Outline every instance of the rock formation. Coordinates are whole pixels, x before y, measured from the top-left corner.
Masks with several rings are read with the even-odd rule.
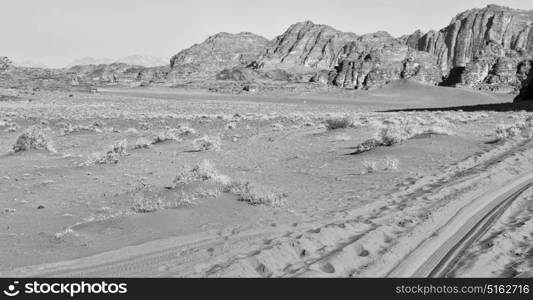
[[[356,40],[358,36],[353,33],[347,33],[339,31],[329,26],[323,25],[317,25],[310,21],[306,21],[292,25],[281,35],[277,37],[270,43],[266,47],[258,61],[261,67],[292,68],[298,68],[302,67],[318,69],[330,69],[336,66],[338,62],[338,56],[343,47],[348,43]]]
[[[12,64],[12,63],[8,58],[4,56],[0,56],[0,72],[7,70]]]
[[[524,62],[519,65],[519,73],[522,79],[523,84],[519,94],[515,99],[515,102],[527,100],[533,100],[533,60],[529,60]]]
[[[210,37],[201,44],[196,44],[189,48],[184,50],[173,56],[170,60],[170,72],[168,76],[170,81],[179,81],[205,78],[214,79],[216,74],[224,69],[246,64],[256,59],[269,41],[261,36],[246,32],[236,34],[224,33],[219,33]]]
[[[429,84],[438,84],[442,79],[442,75],[440,70],[436,65],[436,59],[431,54],[417,51],[392,39],[388,43],[374,44],[370,45],[358,42],[354,42],[347,44],[339,57],[339,64],[330,72],[319,72],[312,80],[317,82],[328,83],[340,87],[353,88],[357,89],[379,87],[398,79],[410,79]]]
[[[533,11],[519,10],[493,5],[480,9],[472,9],[459,14],[444,29],[424,33],[419,30],[411,34],[396,38],[383,31],[361,35],[306,21],[292,25],[282,34],[271,41],[249,32],[236,34],[220,33],[211,36],[202,43],[181,51],[170,59],[170,65],[150,68],[121,63],[116,63],[73,67],[60,71],[48,72],[59,81],[67,78],[74,83],[139,85],[150,84],[176,85],[181,84],[205,85],[226,81],[236,86],[253,83],[262,83],[280,85],[287,83],[313,82],[345,88],[365,89],[379,87],[398,79],[409,79],[435,85],[461,86],[498,92],[513,93],[521,92],[516,101],[530,97],[532,82],[531,67],[533,59]],[[5,78],[7,73],[30,78],[45,76],[46,72],[42,70],[23,70],[15,67],[5,58],[0,58],[0,70]]]
[[[79,65],[69,68],[68,71],[77,74],[78,80],[82,82],[90,83],[109,84],[135,84],[139,75],[145,68],[140,66],[134,66],[123,63],[114,63],[110,64],[90,65]]]
[[[524,74],[520,73],[519,66],[523,65],[526,60],[530,59],[533,53],[533,11],[520,10],[494,5],[490,5],[482,9],[472,9],[459,14],[454,18],[448,26],[438,31],[430,31],[422,36],[417,32],[405,38],[404,42],[411,47],[416,45],[417,50],[429,52],[437,57],[437,62],[443,72],[448,77],[446,83],[450,85],[458,85],[503,92],[511,92],[522,88]]]
[[[258,71],[252,73],[241,70],[226,70],[219,74],[218,79],[249,80],[250,75],[264,75],[275,70],[280,70],[297,75],[290,78],[294,80],[318,82],[346,88],[369,88],[382,86],[393,80],[404,78],[408,78],[436,85],[442,78],[440,70],[436,66],[436,59],[430,54],[412,49],[386,32],[381,31],[360,36],[353,33],[346,33],[325,25],[319,25],[307,21],[292,25],[282,34],[269,43],[257,61],[250,66]],[[227,76],[236,73],[240,76]]]

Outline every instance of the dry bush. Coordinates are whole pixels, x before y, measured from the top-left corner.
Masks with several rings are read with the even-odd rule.
[[[356,146],[355,151],[350,154],[357,154],[372,150],[375,148],[382,146],[393,146],[414,138],[437,134],[440,135],[452,135],[453,131],[449,128],[449,124],[446,123],[430,125],[422,125],[419,123],[410,123],[403,121],[398,122],[387,122],[389,125],[379,128],[375,137],[371,138]]]
[[[179,137],[185,136],[192,135],[196,134],[196,131],[192,128],[190,127],[186,124],[180,124],[178,128],[177,127],[177,132],[176,132]]]
[[[284,193],[280,193],[271,189],[255,184],[245,181],[247,182],[232,182],[224,187],[224,192],[228,192],[237,195],[240,201],[244,201],[252,205],[264,205],[272,207],[280,207],[284,205],[287,195]]]
[[[60,128],[60,135],[66,135],[78,132],[87,131],[89,131],[99,133],[103,132],[103,123],[100,121],[96,121],[89,125],[78,125],[80,124],[75,125],[65,122],[59,122],[55,125]]]
[[[232,130],[236,128],[238,123],[235,121],[231,121],[227,123],[224,127],[225,130]]]
[[[377,162],[372,160],[363,160],[362,163],[364,170],[365,168],[366,173],[373,173],[377,171],[378,171]]]
[[[180,137],[179,139],[180,134],[179,129],[172,128],[157,134],[154,138],[152,142],[152,144],[156,144],[161,143],[168,141],[181,141]]]
[[[344,117],[331,117],[325,120],[325,125],[328,130],[342,129],[346,128],[351,127],[354,125],[353,119],[351,117],[347,116],[342,116]]]
[[[193,146],[194,150],[199,152],[202,151],[212,150],[219,151],[221,148],[221,138],[218,136],[208,136],[206,135],[193,141]]]
[[[139,125],[140,130],[145,131],[147,131],[153,128],[153,125],[151,123],[147,122],[140,122]]]
[[[399,166],[400,161],[396,158],[387,156],[383,160],[377,161],[379,160],[364,160],[362,161],[362,165],[364,169],[367,174],[372,173],[374,173],[378,171],[387,170],[397,170]]]
[[[143,189],[135,193],[133,197],[132,202],[131,208],[134,212],[141,213],[147,213],[165,209],[174,209],[183,207],[187,207],[193,205],[195,200],[194,196],[186,194],[182,191],[179,193],[175,193],[171,199],[161,197],[154,192],[151,186],[145,186]]]
[[[35,149],[46,150],[50,151],[55,152],[52,141],[49,135],[50,131],[50,128],[37,125],[35,125],[28,128],[20,135],[18,137],[15,143],[12,148],[12,151],[15,152],[26,151]]]
[[[283,124],[279,123],[274,123],[276,124],[272,124],[272,130],[275,131],[282,131],[284,128]]]
[[[397,158],[391,157],[385,157],[384,162],[384,170],[397,170],[399,166],[400,162]]]
[[[134,147],[134,149],[149,149],[152,143],[153,142],[147,139],[148,138],[141,137],[136,140]]]
[[[181,184],[187,184],[199,181],[204,182],[206,181],[218,184],[225,185],[229,184],[231,181],[229,177],[218,172],[214,164],[207,160],[203,160],[202,162],[191,168],[181,170],[178,174],[173,181],[174,187],[175,187]]]
[[[532,134],[532,123],[529,118],[524,122],[518,122],[514,124],[508,125],[502,124],[498,125],[495,131],[496,141],[499,141],[519,136],[530,138]]]
[[[127,154],[126,150],[127,146],[127,140],[122,140],[113,144],[107,151],[103,152],[97,152],[90,154],[88,160],[82,165],[105,164],[115,164],[119,162],[119,157]]]

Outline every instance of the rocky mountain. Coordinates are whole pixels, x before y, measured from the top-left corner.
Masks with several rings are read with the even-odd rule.
[[[79,82],[94,84],[117,84],[134,86],[162,81],[167,75],[169,70],[168,66],[154,67],[147,68],[142,66],[126,64],[127,63],[113,63],[111,64],[89,65],[79,65],[69,68],[67,71],[76,75]]]
[[[445,84],[450,85],[457,85],[503,92],[512,92],[521,88],[527,76],[529,62],[533,54],[533,11],[520,10],[494,5],[490,5],[481,9],[472,9],[459,14],[453,18],[448,26],[438,31],[430,31],[423,35],[418,31],[404,39],[405,43],[418,50],[430,53],[437,57],[437,63],[447,77]]]
[[[432,84],[436,84],[441,81],[442,75],[440,69],[436,67],[436,58],[430,54],[412,49],[386,32],[382,31],[359,36],[354,33],[343,32],[326,25],[319,25],[309,21],[293,24],[282,34],[269,43],[256,61],[248,66],[255,69],[257,74],[235,68],[221,72],[217,78],[221,79],[240,80],[250,81],[251,75],[262,78],[271,78],[270,74],[277,70],[274,74],[282,74],[281,70],[294,76],[282,76],[297,81],[310,81],[333,85],[339,87],[360,89],[378,87],[397,79],[408,78]],[[276,76],[278,80],[283,77]]]
[[[141,54],[134,54],[136,55],[132,55],[116,60],[115,62],[128,64],[131,65],[141,66],[146,67],[152,67],[168,65],[168,60],[153,56]]]
[[[8,58],[4,56],[0,56],[0,72],[7,70],[12,64],[12,63]]]
[[[256,71],[252,73],[241,69],[226,70],[217,78],[222,79],[243,78],[250,81],[250,75],[261,75],[269,70],[282,69],[294,74],[300,74],[294,78],[349,88],[367,88],[378,87],[397,79],[411,79],[431,84],[438,84],[452,86],[461,86],[507,93],[516,93],[529,83],[533,53],[533,11],[520,10],[494,5],[490,5],[484,8],[468,10],[455,16],[449,25],[438,31],[431,31],[424,33],[419,30],[412,34],[396,38],[383,31],[359,36],[353,33],[339,31],[329,26],[315,24],[309,21],[294,24],[268,44],[257,60],[249,66]]]
[[[13,65],[17,67],[30,68],[50,68],[50,67],[43,63],[34,61],[27,60],[25,61],[13,61]]]
[[[91,86],[79,83],[75,73],[68,72],[62,69],[35,68],[19,67],[13,65],[7,57],[0,57],[0,87],[9,88],[19,88],[31,90],[45,89],[48,90],[80,90],[87,91],[91,89]]]
[[[383,31],[360,35],[307,21],[293,24],[283,33],[271,41],[252,33],[219,33],[209,37],[203,42],[181,51],[170,58],[170,64],[165,66],[162,60],[141,55],[133,55],[120,60],[85,58],[69,64],[74,66],[62,71],[70,81],[73,74],[77,83],[138,85],[149,84],[201,84],[225,81],[234,86],[244,86],[253,83],[281,85],[285,83],[317,83],[345,88],[366,89],[383,86],[397,79],[408,79],[434,85],[460,86],[506,93],[520,93],[516,100],[531,98],[533,82],[533,11],[518,10],[490,4],[486,8],[472,9],[461,13],[452,19],[449,25],[437,31],[423,32],[419,30],[413,33],[396,38]],[[8,59],[0,58],[0,69],[13,70]]]
[[[282,34],[269,43],[258,60],[261,67],[292,68],[302,68],[331,69],[337,65],[340,52],[344,46],[350,42],[354,41],[359,37],[354,33],[348,33],[339,31],[327,25],[317,25],[310,21],[306,21],[292,25]]]
[[[267,39],[255,34],[246,32],[236,34],[226,33],[219,33],[209,37],[205,41],[200,44],[196,44],[189,48],[181,51],[175,55],[170,60],[170,69],[169,80],[176,81],[207,78],[213,79],[217,73],[224,69],[246,64],[257,58],[268,42]]]
[[[151,67],[159,66],[168,65],[168,61],[164,59],[153,56],[142,54],[135,54],[115,60],[110,58],[100,58],[86,57],[79,59],[75,60],[68,64],[66,68],[70,68],[75,66],[98,65],[118,63],[122,63],[127,64],[134,66]]]
[[[77,59],[67,64],[66,68],[70,68],[75,66],[96,65],[106,64],[110,64],[114,62],[114,60],[110,58],[102,58],[86,57],[82,57],[84,58]]]
[[[314,81],[331,84],[340,87],[360,89],[365,89],[383,86],[395,80],[402,79],[409,79],[434,85],[439,83],[442,79],[442,74],[439,68],[435,65],[436,59],[431,54],[418,51],[412,49],[395,41],[389,44],[385,44],[374,47],[363,49],[357,48],[358,43],[352,43],[347,46],[347,53],[345,57],[341,56],[339,63],[332,71],[327,72],[321,71],[311,80]]]

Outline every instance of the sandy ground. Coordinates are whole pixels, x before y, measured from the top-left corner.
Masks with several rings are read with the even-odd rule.
[[[338,91],[336,95],[325,93],[282,95],[221,95],[199,91],[163,89],[103,89],[98,94],[54,93],[21,94],[0,103],[0,198],[0,271],[2,275],[40,273],[32,265],[51,264],[40,274],[154,276],[383,276],[449,216],[468,203],[472,196],[529,169],[527,130],[521,124],[528,121],[529,112],[372,112],[407,107],[441,107],[445,98],[450,106],[462,104],[497,103],[509,100],[501,96],[401,82],[383,89],[369,92]],[[516,228],[515,224],[528,223],[532,213],[525,194],[460,264],[454,275],[516,276],[530,273],[528,231]],[[349,155],[360,144],[387,126],[402,128],[406,125],[431,132],[418,135],[389,147],[385,146],[357,155]],[[150,264],[134,260],[119,266],[114,259],[97,269],[62,274],[54,263],[87,257],[84,263],[94,267],[95,259],[90,257],[99,253],[121,259],[151,253]],[[20,134],[33,124],[47,128],[54,151],[40,149],[9,153]],[[126,140],[126,151],[118,156],[118,163],[96,164],[90,158],[121,140]],[[178,185],[174,179],[206,161],[218,177],[198,179]],[[173,129],[192,128],[195,132],[138,149],[133,146],[142,138],[150,140]],[[252,193],[257,203],[226,187],[227,182],[247,182],[260,188]],[[196,150],[197,139],[204,137],[220,138],[220,149]],[[495,245],[521,244],[521,258],[509,254],[506,247],[482,247],[488,241]],[[352,126],[331,130],[326,127],[327,120],[349,118]],[[497,129],[519,124],[521,133],[497,138]],[[500,255],[505,262],[487,270],[477,266]],[[522,240],[497,235],[503,231],[526,237]],[[509,274],[508,264],[521,265]]]

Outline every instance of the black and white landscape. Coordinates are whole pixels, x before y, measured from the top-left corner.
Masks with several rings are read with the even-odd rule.
[[[265,37],[249,32],[245,23],[240,33],[218,32],[162,59],[134,47],[125,55],[87,56],[54,67],[41,57],[12,58],[0,48],[0,82],[0,276],[5,277],[128,277],[132,276],[195,277],[533,277],[533,38],[533,6],[525,0],[522,7],[489,4],[448,16],[450,23],[434,30],[409,32],[397,37],[385,31],[362,34],[357,27],[341,30],[316,22],[299,20],[275,37]]]

